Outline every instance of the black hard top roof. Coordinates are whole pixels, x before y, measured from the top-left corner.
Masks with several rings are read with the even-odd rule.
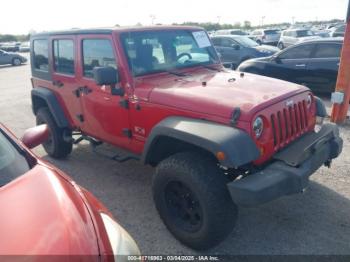
[[[82,29],[74,29],[58,31],[45,32],[34,34],[31,36],[34,37],[50,36],[59,35],[68,35],[89,34],[110,34],[113,32],[122,32],[141,31],[162,30],[177,30],[175,29],[182,30],[202,30],[204,29],[200,27],[190,26],[134,26],[130,27],[118,27],[104,28]]]

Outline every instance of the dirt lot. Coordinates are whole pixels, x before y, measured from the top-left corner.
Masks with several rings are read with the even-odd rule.
[[[307,191],[303,194],[286,197],[257,208],[247,209],[241,209],[236,229],[221,245],[212,250],[201,253],[216,254],[350,254],[350,126],[343,126],[341,131],[345,146],[342,156],[334,162],[331,169],[323,167],[312,176],[310,186]],[[175,240],[162,223],[155,209],[151,194],[151,180],[153,169],[134,161],[121,164],[107,160],[95,155],[90,151],[87,143],[76,146],[73,153],[67,160],[59,161],[47,157],[42,148],[36,149],[37,153],[69,174],[80,184],[95,194],[108,207],[123,226],[129,231],[139,244],[143,254],[195,254],[193,250],[188,249]],[[30,91],[30,70],[28,65],[18,67],[0,66],[0,121],[9,127],[19,136],[28,128],[35,124],[34,117],[31,110]]]

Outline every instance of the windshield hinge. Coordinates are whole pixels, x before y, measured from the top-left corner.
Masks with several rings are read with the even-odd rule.
[[[239,107],[235,107],[232,113],[231,118],[231,124],[232,126],[236,126],[239,116],[240,118],[241,112],[241,111]]]

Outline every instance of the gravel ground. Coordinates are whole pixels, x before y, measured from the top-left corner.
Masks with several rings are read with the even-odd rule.
[[[228,254],[232,255],[275,254],[350,254],[350,126],[341,126],[341,134],[344,140],[344,147],[343,154],[334,161],[331,168],[322,167],[311,178],[310,186],[305,193],[282,198],[257,208],[241,209],[236,229],[224,242],[217,247],[200,254]],[[40,146],[35,152],[57,166],[71,176],[80,184],[96,195],[112,212],[120,223],[129,231],[139,244],[143,254],[153,255],[166,254],[198,254],[182,245],[172,237],[159,218],[152,200],[151,189],[151,180],[153,169],[149,167],[145,167],[136,161],[132,161],[121,164],[104,159],[91,152],[87,143],[83,143],[75,147],[74,151],[68,159],[59,161],[48,158]],[[34,117],[31,111],[30,90],[30,69],[28,65],[18,67],[0,66],[0,121],[12,130],[16,135],[21,136],[26,128],[32,127],[35,123]]]

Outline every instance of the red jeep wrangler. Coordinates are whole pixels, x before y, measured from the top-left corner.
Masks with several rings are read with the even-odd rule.
[[[155,204],[163,221],[178,240],[195,249],[205,249],[214,246],[224,239],[233,229],[237,216],[237,206],[255,206],[285,195],[302,192],[307,185],[309,176],[324,164],[328,166],[342,151],[342,143],[337,126],[325,123],[316,133],[316,120],[326,116],[325,105],[304,86],[260,76],[229,71],[224,68],[205,31],[196,27],[157,27],[78,30],[38,34],[31,37],[32,93],[33,110],[38,124],[47,123],[51,132],[50,139],[44,146],[49,155],[56,158],[63,158],[72,152],[72,145],[85,139],[90,141],[94,149],[98,151],[100,144],[106,143],[126,150],[126,155],[111,156],[114,160],[123,161],[133,158],[156,167],[153,183],[153,193]]]

